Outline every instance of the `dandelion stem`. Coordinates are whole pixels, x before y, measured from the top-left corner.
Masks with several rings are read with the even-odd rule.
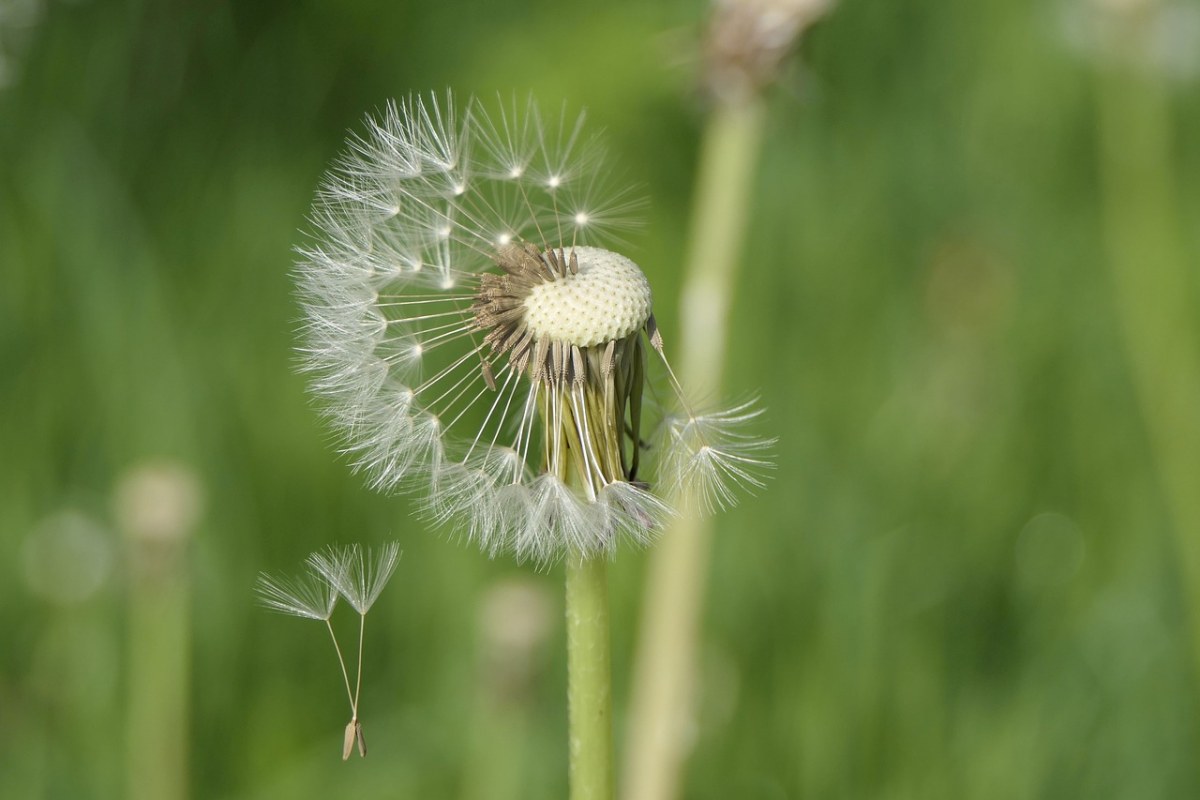
[[[1200,327],[1196,323],[1195,284],[1182,231],[1172,155],[1172,120],[1167,86],[1143,52],[1161,4],[1152,2],[1113,11],[1127,17],[1121,21],[1118,58],[1100,68],[1097,75],[1101,183],[1107,248],[1114,281],[1116,306],[1124,336],[1129,365],[1175,535],[1179,570],[1189,606],[1194,666],[1200,672],[1200,495],[1196,491],[1196,478],[1200,473],[1200,350]]]
[[[646,578],[646,593],[634,668],[623,797],[629,800],[661,800],[677,796],[680,773],[685,756],[685,727],[690,714],[694,659],[710,554],[711,522],[694,511],[684,511],[667,528],[651,559]],[[727,337],[727,314],[749,206],[749,195],[760,145],[764,115],[763,103],[754,98],[716,104],[704,135],[691,234],[690,254],[680,316],[683,324],[681,378],[698,393],[713,394],[720,385]],[[685,509],[697,506],[694,502],[681,504]]]
[[[135,800],[182,800],[187,797],[188,772],[189,666],[191,650],[190,593],[187,550],[183,542],[161,543],[136,539],[131,543],[130,566],[132,577],[129,596],[129,673],[131,677],[126,720],[128,781],[125,796]]]
[[[611,800],[613,793],[611,695],[611,677],[606,556],[600,555],[588,559],[568,558],[566,565],[566,616],[568,659],[569,754],[570,800]]]
[[[331,637],[343,676],[345,686],[352,711],[352,715],[356,718],[357,700],[351,692],[347,671],[341,651],[331,624],[330,620],[326,618],[325,622]]]

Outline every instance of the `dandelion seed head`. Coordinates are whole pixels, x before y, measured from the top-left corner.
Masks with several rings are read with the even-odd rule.
[[[647,355],[666,356],[654,319],[650,283],[637,263],[617,251],[620,232],[636,225],[640,198],[616,179],[597,140],[585,136],[582,116],[543,115],[535,104],[502,103],[490,112],[473,100],[460,110],[450,96],[408,99],[391,105],[355,139],[319,189],[311,216],[317,242],[301,251],[296,273],[306,316],[302,349],[313,389],[341,437],[344,452],[376,489],[416,491],[428,516],[476,543],[487,553],[550,563],[566,554],[612,553],[621,541],[647,543],[670,508],[655,489],[695,484],[714,508],[728,504],[738,488],[753,484],[758,449],[725,429],[747,413],[694,415],[673,382],[674,410],[643,394]],[[363,588],[344,590],[340,556],[329,552],[313,564],[353,605],[365,597]]]

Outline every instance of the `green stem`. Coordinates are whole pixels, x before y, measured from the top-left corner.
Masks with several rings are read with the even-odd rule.
[[[678,338],[682,356],[680,375],[693,393],[702,396],[716,391],[720,384],[728,335],[728,310],[733,294],[750,206],[751,194],[762,137],[766,106],[758,98],[720,104],[713,109],[704,132],[690,235],[689,254],[681,301],[681,322],[683,334]]]
[[[1172,118],[1166,85],[1145,57],[1160,4],[1151,1],[1126,10],[1121,21],[1121,57],[1098,71],[1098,110],[1106,242],[1116,290],[1116,302],[1132,375],[1175,536],[1177,563],[1189,608],[1194,665],[1200,672],[1200,494],[1195,483],[1200,473],[1200,343],[1194,278],[1180,221],[1172,149]]]
[[[157,543],[138,540],[133,543],[129,605],[129,693],[126,726],[128,741],[128,782],[125,796],[135,800],[182,800],[188,796],[188,704],[191,637],[187,551],[184,542]]]
[[[677,796],[686,748],[686,729],[691,713],[696,645],[710,556],[711,522],[686,511],[674,519],[651,556],[634,671],[623,790],[624,800],[661,800]],[[701,396],[715,394],[721,382],[728,328],[727,319],[750,202],[750,193],[762,136],[764,108],[759,100],[717,105],[709,120],[702,143],[687,272],[681,306],[681,381]]]
[[[588,559],[568,558],[566,566],[566,613],[568,664],[569,746],[570,800],[611,800],[613,794],[611,692],[607,565],[604,555]]]

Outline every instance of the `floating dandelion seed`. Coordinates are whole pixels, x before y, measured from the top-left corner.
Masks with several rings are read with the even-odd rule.
[[[256,587],[261,604],[270,610],[298,617],[323,621],[333,642],[353,716],[345,728],[343,758],[348,760],[356,744],[361,757],[366,757],[366,745],[358,715],[362,673],[363,645],[366,615],[395,570],[400,554],[398,543],[388,543],[377,556],[356,544],[344,548],[330,547],[325,551],[311,554],[306,562],[310,570],[298,577],[286,578],[260,573]],[[344,598],[360,616],[356,680],[352,689],[342,651],[332,625],[332,616],[339,596]]]
[[[398,563],[400,552],[398,543],[385,544],[378,555],[355,544],[342,548],[331,547],[322,552],[311,554],[307,560],[308,565],[344,598],[361,616],[365,616],[391,577]]]
[[[317,575],[310,573],[291,578],[273,576],[266,573],[260,573],[256,587],[260,602],[264,607],[277,612],[329,623],[339,595],[334,586]]]
[[[314,386],[356,466],[366,472],[377,489],[422,489],[425,509],[436,521],[453,523],[486,551],[548,562],[570,553],[586,558],[612,552],[621,538],[645,542],[669,508],[650,491],[643,455],[656,454],[655,481],[694,496],[708,509],[733,503],[739,488],[758,486],[766,442],[740,432],[756,413],[749,405],[706,415],[692,411],[670,369],[653,315],[650,284],[633,260],[605,248],[634,223],[639,201],[626,190],[614,190],[598,144],[582,135],[583,118],[549,122],[534,107],[504,106],[490,115],[473,101],[460,114],[449,96],[391,104],[327,176],[314,204],[315,242],[302,250],[297,272],[306,316],[303,351]],[[664,402],[644,402],[647,349],[661,360],[671,396]]]

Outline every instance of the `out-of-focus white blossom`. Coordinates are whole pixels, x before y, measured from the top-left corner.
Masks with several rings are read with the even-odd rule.
[[[1120,64],[1151,71],[1171,81],[1186,82],[1195,80],[1200,71],[1200,8],[1194,3],[1177,0],[1063,0],[1059,7],[1059,25],[1063,38],[1070,49],[1100,64]]]
[[[835,0],[715,0],[705,45],[707,67],[705,75],[709,91],[726,102],[740,102],[753,95],[775,78],[783,61],[791,52],[804,32],[832,9]]]

